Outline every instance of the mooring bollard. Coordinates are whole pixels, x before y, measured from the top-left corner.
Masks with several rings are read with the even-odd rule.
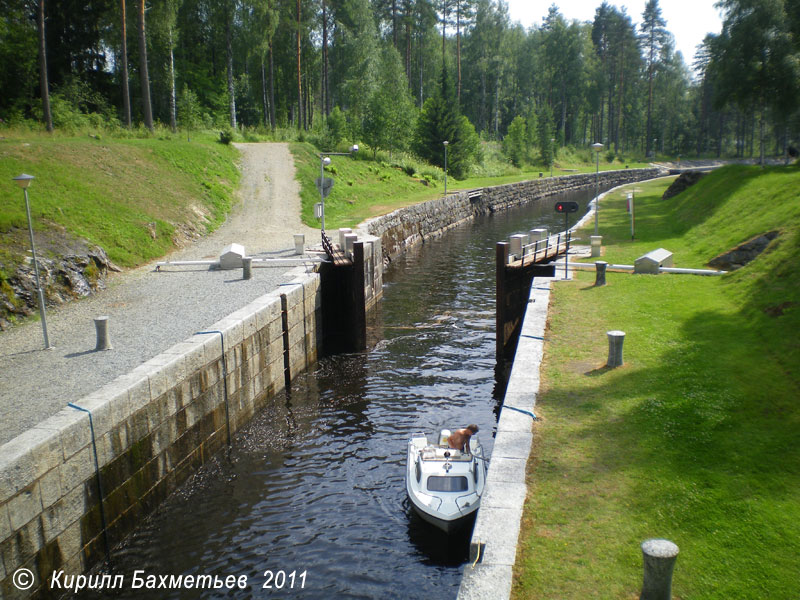
[[[595,287],[604,286],[606,285],[606,270],[608,263],[604,261],[595,261],[596,270],[596,274]]]
[[[251,279],[252,273],[252,257],[242,257],[243,273],[243,279],[247,280]]]
[[[304,255],[304,238],[305,238],[304,234],[293,234],[294,243],[295,247],[295,254],[300,255]]]
[[[609,347],[607,365],[609,367],[615,367],[623,365],[623,345],[625,337],[625,332],[616,330],[607,332]]]
[[[108,327],[109,316],[102,316],[94,319],[94,322],[96,330],[96,346],[95,351],[106,350],[112,349],[113,347],[110,341]]]
[[[640,600],[671,600],[671,587],[673,570],[679,551],[678,546],[672,542],[664,539],[651,539],[641,543],[644,565],[643,582]]]

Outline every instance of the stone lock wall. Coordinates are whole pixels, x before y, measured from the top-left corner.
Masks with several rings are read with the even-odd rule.
[[[387,215],[371,219],[364,224],[364,228],[371,234],[381,238],[383,247],[383,256],[389,260],[402,253],[408,248],[429,238],[439,236],[449,229],[478,216],[504,210],[565,192],[590,188],[595,185],[595,173],[536,179],[523,182],[454,193],[442,198],[399,209]],[[666,171],[656,168],[648,168],[600,172],[598,179],[602,188],[655,178]]]
[[[228,431],[235,432],[293,377],[317,359],[320,338],[320,281],[318,273],[305,274],[301,268],[292,282],[260,298],[208,328],[223,334],[194,335],[84,398],[74,400],[75,404],[91,411],[104,498],[103,503],[109,541],[112,547],[132,531],[142,516],[151,511],[204,462],[227,443]],[[67,407],[0,448],[0,598],[52,597],[46,583],[57,570],[76,575],[104,559],[106,550],[88,413]],[[32,588],[23,592],[14,585],[13,574],[22,567],[32,571],[36,580]],[[222,340],[227,378],[223,382],[223,357]]]

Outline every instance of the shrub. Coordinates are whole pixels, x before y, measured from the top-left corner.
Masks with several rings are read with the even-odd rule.
[[[219,136],[219,142],[226,145],[230,144],[234,138],[234,133],[232,129],[229,128],[224,130],[220,131]]]

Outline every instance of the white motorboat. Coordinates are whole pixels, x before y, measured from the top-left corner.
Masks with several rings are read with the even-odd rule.
[[[440,434],[438,443],[431,444],[424,433],[413,433],[408,443],[406,482],[408,496],[413,507],[424,520],[449,533],[461,527],[467,519],[477,511],[484,488],[488,464],[477,436],[471,436],[469,453],[448,447],[449,430],[444,429]]]

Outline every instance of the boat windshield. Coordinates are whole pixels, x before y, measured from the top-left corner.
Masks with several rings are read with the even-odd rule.
[[[466,477],[462,476],[428,476],[427,483],[428,491],[437,492],[457,492],[466,491],[468,488],[468,482]]]

